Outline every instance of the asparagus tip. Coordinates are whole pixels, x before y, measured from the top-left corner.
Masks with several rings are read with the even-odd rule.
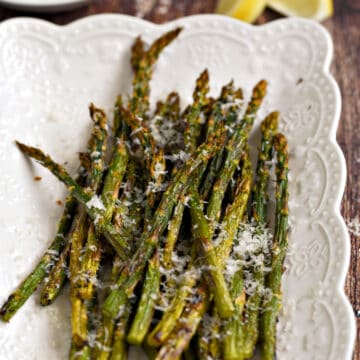
[[[20,150],[20,151],[25,152],[27,151],[28,147],[27,145],[26,147],[26,145],[22,143],[17,140],[15,140],[15,142],[17,146]]]
[[[262,79],[257,83],[256,87],[260,92],[265,93],[265,92],[267,88],[268,82],[266,80]]]
[[[89,106],[89,109],[90,115],[92,119],[95,123],[99,123],[99,124],[102,129],[105,125],[107,121],[107,118],[105,113],[102,109],[95,106],[94,103],[91,102]]]
[[[36,159],[41,158],[43,154],[42,151],[34,147],[32,147],[20,142],[20,141],[15,140],[15,142],[20,151],[24,154],[34,158]]]
[[[278,127],[279,113],[278,111],[273,111],[275,112],[271,112],[262,122],[260,126],[261,128],[261,132],[264,133],[267,131],[271,131],[272,133],[276,132]]]

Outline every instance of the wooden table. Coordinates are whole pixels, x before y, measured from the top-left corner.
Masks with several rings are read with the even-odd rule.
[[[340,145],[345,155],[348,171],[347,187],[342,202],[342,214],[347,221],[359,216],[360,208],[360,132],[356,125],[360,120],[360,4],[360,0],[335,0],[335,16],[323,23],[333,36],[335,47],[335,58],[332,65],[332,72],[339,83],[343,99],[342,114],[337,136]],[[93,0],[89,6],[66,13],[62,13],[51,15],[35,15],[58,24],[65,24],[84,16],[109,12],[143,16],[147,19],[159,23],[187,15],[199,13],[210,13],[214,11],[216,0],[142,0],[148,9],[140,9],[135,6],[136,1],[130,0]],[[357,323],[358,327],[356,348],[354,354],[354,360],[360,360],[360,238],[351,235],[351,263],[346,283],[346,292],[350,299],[355,311],[358,315]],[[4,20],[16,16],[35,16],[32,14],[0,8],[0,19]],[[280,16],[268,10],[258,20],[259,25]],[[142,15],[141,10],[146,10]]]

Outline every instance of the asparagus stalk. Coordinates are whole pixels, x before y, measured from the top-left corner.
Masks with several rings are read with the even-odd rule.
[[[241,266],[233,277],[231,291],[231,295],[235,305],[234,317],[230,319],[225,325],[224,330],[225,334],[224,341],[224,360],[239,360],[243,359],[243,337],[241,325],[242,319],[242,315],[244,307],[245,301],[245,291],[243,281],[243,272]]]
[[[116,230],[113,225],[103,220],[103,210],[93,206],[89,205],[92,197],[89,193],[81,188],[71,177],[63,167],[52,160],[50,156],[46,155],[39,149],[25,145],[19,142],[16,142],[20,150],[29,157],[33,158],[42,165],[47,168],[62,182],[66,185],[72,195],[79,203],[83,205],[90,219],[96,223],[95,226],[97,232],[102,233],[114,248],[121,258],[124,258],[129,255],[129,251],[126,240]]]
[[[207,103],[203,103],[203,113],[210,113],[206,122],[205,127],[206,125],[205,137],[206,141],[208,139],[218,126],[222,125],[227,129],[231,118],[233,117],[234,113],[227,110],[223,106],[233,94],[234,91],[233,86],[233,81],[222,87],[221,93],[219,97],[216,101],[208,99]],[[211,181],[211,177],[214,164],[218,164],[220,166],[222,162],[224,148],[223,146],[215,155],[208,166],[209,170],[206,174],[205,178],[204,183],[201,188],[201,192],[203,200],[207,198],[204,190]],[[199,170],[199,184],[206,170],[206,167]],[[228,130],[227,131],[227,135],[226,142],[228,141]]]
[[[221,262],[221,268],[224,269],[227,260],[230,254],[237,231],[243,218],[246,213],[252,177],[252,171],[250,158],[247,150],[242,157],[242,163],[243,161],[241,176],[238,181],[234,195],[234,199],[233,203],[229,204],[226,210],[222,224],[222,233],[220,233],[221,243],[215,248]],[[234,276],[231,286],[231,297],[234,304],[234,316],[226,322],[224,328],[223,355],[225,359],[242,359],[242,339],[240,331],[241,319],[241,315],[243,310],[245,298],[245,292],[243,288],[242,269],[240,268]],[[216,334],[216,329],[211,330]]]
[[[107,360],[110,356],[115,359],[127,358],[127,347],[125,341],[125,336],[129,315],[129,302],[124,303],[124,310],[118,319],[115,319],[103,317],[98,330],[96,346],[94,352],[95,359],[103,360]],[[136,165],[134,161],[130,160],[127,172],[127,177],[125,185],[114,214],[114,224],[121,233],[125,234],[129,242],[132,243],[136,235],[137,230],[140,226],[141,219],[139,215],[142,206],[136,202],[136,193],[135,189],[138,183],[136,172]],[[121,269],[118,265],[119,259],[113,264],[113,283],[116,283]],[[124,204],[129,201],[131,206],[127,207]],[[130,224],[125,218],[133,219]]]
[[[158,346],[164,343],[172,331],[183,311],[186,304],[185,300],[188,296],[192,288],[195,286],[197,279],[195,272],[190,269],[184,275],[179,287],[179,291],[176,291],[175,295],[169,307],[159,322],[148,336],[147,341],[148,344],[154,347]]]
[[[138,245],[135,240],[138,240],[138,235],[141,234],[143,215],[143,201],[142,197],[143,193],[143,180],[139,174],[139,165],[132,159],[130,159],[126,173],[126,182],[123,191],[119,200],[117,203],[114,214],[113,221],[119,232],[123,234],[126,238],[133,251]]]
[[[71,247],[71,243],[68,241],[61,253],[59,258],[56,263],[51,270],[48,276],[48,279],[41,290],[40,297],[40,305],[47,306],[52,304],[59,294],[62,287],[66,279],[67,275],[66,273],[68,268],[68,259]]]
[[[268,196],[267,191],[267,186],[269,179],[269,162],[272,158],[273,138],[277,131],[279,112],[273,112],[267,116],[261,124],[261,130],[262,136],[256,172],[256,180],[253,187],[252,194],[252,214],[254,222],[259,229],[258,231],[262,231],[262,229],[266,224],[266,213]],[[259,309],[261,301],[261,295],[260,290],[264,283],[264,274],[262,266],[254,269],[254,279],[257,283],[257,288],[254,294],[249,295],[246,305],[244,318],[247,320],[244,326],[244,333],[245,337],[244,344],[244,354],[245,358],[251,358],[258,338]]]
[[[132,48],[131,62],[134,72],[132,97],[129,103],[129,111],[125,119],[130,122],[129,124],[132,129],[136,133],[142,144],[145,153],[146,167],[151,168],[155,167],[158,162],[161,164],[165,162],[162,159],[162,150],[156,151],[154,140],[148,130],[143,126],[143,122],[149,110],[149,100],[150,88],[149,84],[151,79],[154,65],[164,48],[176,38],[182,29],[178,28],[165,34],[153,42],[153,43],[147,51],[144,50],[144,45],[141,39],[137,38]],[[146,212],[146,218],[148,222],[151,214],[151,209],[155,202],[156,196],[150,192]],[[162,179],[155,179],[156,183]],[[150,176],[150,182],[154,180]],[[152,160],[152,156],[157,158]]]
[[[118,197],[119,189],[125,172],[129,158],[125,143],[117,137],[116,142],[116,147],[105,178],[101,197],[104,208],[104,221],[109,222],[111,221],[115,205],[115,202]],[[101,250],[101,245],[95,232],[95,228],[93,224],[91,224],[89,230],[87,243],[85,249],[81,266],[81,276],[78,288],[77,290],[80,297],[84,300],[92,299],[94,290],[94,281],[100,264]]]
[[[78,348],[86,345],[88,338],[88,310],[87,305],[79,296],[78,290],[81,286],[81,277],[82,261],[80,260],[85,243],[96,243],[96,238],[92,223],[87,229],[88,224],[86,213],[82,207],[79,211],[78,227],[74,231],[71,238],[70,261],[69,267],[70,273],[71,295],[70,295],[72,311],[71,312],[72,336],[72,344]],[[107,134],[107,118],[104,112],[91,104],[90,107],[90,114],[94,124],[88,147],[88,153],[90,160],[90,172],[88,178],[89,192],[95,195],[101,183],[104,167],[104,160],[106,148]]]
[[[188,107],[184,114],[186,125],[184,140],[186,149],[191,153],[196,149],[197,143],[200,133],[200,116],[202,108],[207,104],[207,94],[209,90],[209,78],[208,71],[204,70],[197,79],[194,92],[193,93],[193,104]],[[173,217],[169,225],[169,230],[165,244],[163,258],[163,262],[166,267],[171,266],[171,259],[173,250],[178,237],[185,207],[183,201],[180,201],[176,206]],[[201,181],[199,176],[197,181]]]
[[[167,233],[163,252],[162,257],[162,263],[165,268],[169,269],[173,266],[172,261],[172,254],[174,250],[175,245],[179,235],[182,222],[185,205],[183,199],[180,199],[179,203],[176,206],[174,210],[173,216],[169,223],[168,228],[168,233]]]
[[[146,200],[144,214],[144,228],[149,227],[156,208],[160,201],[165,189],[167,185],[164,181],[165,181],[167,172],[166,167],[167,166],[164,154],[164,148],[156,148],[156,150],[154,145],[154,151],[151,160],[149,164],[149,168],[145,168],[144,172],[148,173],[142,176],[145,184],[145,190]]]
[[[252,172],[251,163],[248,151],[245,151],[243,158],[243,163],[241,176],[235,191],[233,203],[228,206],[222,224],[225,237],[218,246],[218,250],[219,256],[222,260],[223,268],[230,254],[235,237],[241,222],[247,209],[248,200],[249,196],[252,177]],[[242,314],[245,300],[245,290],[243,284],[243,274],[241,266],[233,277],[231,285],[231,295],[235,308],[233,318],[224,324],[224,338],[223,355],[225,360],[240,360],[243,358],[242,351],[243,353],[242,345],[243,341],[241,329]]]
[[[147,273],[144,281],[142,293],[137,312],[127,336],[127,340],[130,344],[139,345],[142,343],[149,329],[154,311],[154,306],[156,302],[158,294],[160,282],[159,255],[157,252],[150,261],[149,259]]]
[[[242,157],[243,161],[242,172],[234,193],[234,201],[227,206],[224,217],[221,223],[221,231],[219,235],[220,244],[216,248],[216,252],[218,255],[221,262],[221,267],[224,268],[226,261],[230,254],[234,240],[241,222],[247,210],[247,206],[249,197],[252,178],[252,166],[248,151],[245,151]]]
[[[135,73],[137,72],[139,68],[139,64],[142,58],[144,57],[145,53],[145,45],[143,41],[139,35],[135,40],[132,46],[131,51],[131,57],[130,61],[132,68]]]
[[[220,244],[216,246],[215,253],[218,255],[220,268],[223,270],[225,265],[226,260],[229,256],[236,233],[245,212],[246,212],[250,188],[252,173],[250,159],[247,150],[242,156],[243,162],[242,174],[239,179],[234,196],[234,201],[227,207],[221,226],[221,230],[219,237]],[[215,358],[219,357],[220,345],[217,334],[219,331],[217,324],[220,322],[218,310],[213,313],[213,321],[209,324],[203,324],[203,332],[212,334],[211,339],[209,340],[204,338],[202,333],[200,332],[198,341],[200,353],[202,357],[209,356]],[[234,294],[234,290],[231,291],[231,296],[235,306],[234,310],[235,312],[234,317],[239,310],[237,304],[237,298]],[[225,332],[224,353],[226,357],[229,350],[225,348],[230,345],[227,339],[229,330]],[[226,324],[230,324],[235,321],[231,318]],[[211,217],[211,208],[208,211]]]
[[[98,360],[108,360],[112,353],[114,340],[115,322],[113,319],[102,318],[100,323],[97,329],[96,340],[94,348],[92,354],[92,356]],[[119,275],[123,263],[117,255],[115,255],[113,260],[112,275],[112,282],[115,282]]]
[[[79,269],[78,278],[76,289],[77,296],[83,300],[89,300],[93,298],[94,286],[97,280],[96,277],[101,257],[101,246],[93,224],[90,224],[88,230],[87,238],[85,246],[82,250],[83,254]]]
[[[181,320],[177,322],[176,326],[165,343],[160,349],[156,358],[156,360],[169,360],[178,359],[187,347],[197,328],[208,306],[206,291],[204,287],[197,287],[195,297],[187,303],[187,305],[181,317]]]
[[[133,93],[130,102],[130,109],[137,117],[144,118],[149,109],[150,80],[152,75],[153,66],[164,48],[168,45],[178,36],[181,31],[181,27],[168,32],[153,42],[153,43],[145,53],[140,38],[137,39],[134,45],[133,50],[132,64],[135,71],[133,82]]]
[[[127,298],[125,302],[124,300],[124,304],[119,308],[119,312],[118,316],[116,320],[109,318],[104,317],[105,321],[112,321],[114,325],[113,334],[113,340],[112,345],[113,343],[111,354],[111,360],[118,360],[127,359],[128,349],[128,345],[126,341],[126,337],[131,313],[131,307],[130,302]],[[114,271],[114,281],[118,278],[120,272],[116,274]]]
[[[87,235],[88,223],[86,214],[83,208],[79,208],[79,212],[73,224],[73,230],[71,234],[70,263],[69,263],[71,290],[71,301],[72,309],[71,314],[72,336],[72,342],[75,347],[79,349],[86,344],[88,332],[87,327],[87,312],[82,300],[77,297],[76,290],[79,278],[81,252]]]
[[[164,154],[164,150],[160,148],[156,149],[154,145],[153,147],[154,149],[152,153],[152,159],[150,165],[150,183],[148,184],[147,195],[147,203],[145,209],[145,226],[147,226],[151,220],[153,214],[153,210],[156,204],[157,192],[163,182],[166,172],[166,166]]]
[[[128,358],[128,344],[123,340],[119,340],[115,342],[114,343],[112,350],[110,359],[113,360],[127,360]]]
[[[220,97],[215,106],[209,122],[213,123],[223,118],[228,128],[228,135],[230,138],[233,127],[236,122],[241,103],[243,96],[241,89],[234,90],[232,81],[229,84],[224,86],[222,89]],[[221,149],[211,162],[203,185],[202,184],[201,192],[203,199],[207,199],[212,189],[214,181],[215,181],[223,163],[225,149]],[[234,101],[234,105],[228,106],[228,102],[230,98],[230,101]]]
[[[209,357],[210,355],[211,359],[218,360],[222,358],[222,345],[220,337],[221,335],[222,326],[222,322],[220,318],[216,307],[213,307],[212,312],[212,317],[210,333],[210,337],[208,349]]]
[[[269,301],[265,303],[265,310],[263,314],[261,326],[262,344],[261,343],[262,355],[262,359],[272,360],[275,354],[276,332],[276,323],[277,317],[281,303],[281,280],[283,269],[283,265],[288,243],[288,149],[286,137],[280,133],[274,136],[274,145],[277,157],[276,170],[276,199],[275,222],[275,231],[272,249],[271,270],[268,275],[267,286],[271,291],[272,295]]]
[[[110,358],[113,346],[113,336],[115,327],[115,323],[113,319],[103,319],[97,330],[95,346],[91,354],[98,360],[107,360]]]
[[[127,350],[126,344],[124,344],[124,339],[119,339],[119,331],[115,329],[118,327],[117,320],[110,318],[103,317],[98,328],[95,346],[93,353],[94,357],[99,360],[108,360],[112,354],[114,359],[119,359],[126,358]],[[133,233],[129,232],[124,223],[123,218],[125,209],[122,207],[118,207],[115,209],[114,222],[115,226],[118,228],[120,232],[126,232],[129,241],[131,241],[134,235]],[[133,184],[136,180],[134,170],[133,162],[130,162],[128,178],[125,187],[124,192],[119,200],[123,204],[127,196],[126,191],[128,191],[129,183]],[[112,271],[112,283],[115,283],[118,278],[124,262],[117,256],[114,257]]]
[[[34,269],[13,293],[9,297],[0,310],[0,315],[4,321],[9,321],[37,288],[39,284],[43,281],[56,258],[61,252],[65,244],[65,237],[71,226],[73,217],[76,207],[76,201],[72,196],[68,196],[65,203],[65,207],[57,228],[57,232],[53,241]]]
[[[113,347],[112,348],[110,360],[127,360],[128,358],[127,353],[128,355],[128,345],[126,341],[125,340],[126,336],[125,333],[126,325],[128,322],[129,315],[129,311],[127,309],[126,311],[121,317],[121,321],[118,320],[115,327]]]
[[[201,244],[201,248],[204,255],[206,264],[209,268],[208,272],[210,276],[209,277],[208,284],[214,297],[216,307],[219,313],[220,317],[225,319],[230,317],[234,311],[234,307],[224,277],[221,266],[213,245],[211,236],[210,227],[202,209],[199,196],[196,189],[192,189],[191,193],[191,197],[189,202],[190,206],[190,212],[192,224],[192,229],[194,237]]]
[[[145,230],[141,237],[141,243],[139,248],[131,260],[129,260],[120,277],[117,284],[119,288],[112,291],[106,300],[103,306],[103,315],[110,317],[115,317],[117,313],[118,309],[125,299],[131,296],[135,287],[142,276],[145,264],[152,255],[156,245],[158,237],[162,235],[167,225],[173,210],[181,194],[187,188],[189,177],[200,165],[209,160],[223,143],[224,139],[224,135],[223,128],[219,128],[207,142],[198,147],[193,156],[185,164],[181,170],[177,173],[165,192],[160,203],[155,212],[153,219],[151,229]]]
[[[132,239],[133,235],[124,220],[125,212],[129,211],[124,205],[130,190],[134,187],[136,182],[136,174],[134,162],[130,160],[128,151],[124,140],[127,134],[128,130],[124,121],[125,115],[121,97],[118,97],[115,105],[114,120],[115,146],[107,174],[105,178],[101,196],[105,209],[105,217],[106,221],[110,221],[114,216],[114,226],[123,237],[127,239],[128,244],[132,246]],[[114,342],[115,320],[102,317],[97,330],[96,342],[93,351],[93,356],[100,360],[106,360],[111,356],[112,348]],[[137,39],[138,45],[134,44],[132,51],[132,64],[135,72],[135,63],[141,54],[142,43],[141,39]],[[122,260],[116,255],[113,262],[112,277],[115,283],[121,269]],[[116,203],[125,170],[127,170],[127,178],[124,190],[117,206]],[[134,207],[134,202],[129,207]],[[125,350],[124,346],[121,350]]]
[[[186,123],[186,127],[184,135],[184,141],[186,150],[191,152],[195,149],[197,145],[197,141],[200,135],[201,127],[200,115],[202,109],[207,103],[207,94],[209,90],[209,75],[207,70],[204,70],[200,75],[196,81],[196,85],[193,94],[193,104],[188,107],[185,112],[184,116]]]
[[[239,125],[234,128],[234,132],[227,145],[227,151],[223,165],[218,178],[213,187],[213,191],[210,198],[207,210],[207,214],[215,223],[220,219],[222,202],[226,189],[239,163],[240,157],[246,145],[248,134],[252,126],[258,109],[265,95],[267,83],[263,80],[262,80],[254,87],[252,97],[247,107],[244,117]]]
[[[252,207],[252,214],[254,219],[258,224],[262,225],[266,224],[266,213],[268,197],[267,190],[266,190],[269,179],[269,161],[271,161],[272,157],[273,139],[277,132],[279,113],[277,112],[272,112],[262,122],[260,127],[262,135],[256,173],[256,179],[252,193],[253,202]]]
[[[117,137],[115,147],[110,164],[109,163],[108,172],[106,176],[105,176],[103,188],[101,195],[102,201],[104,205],[105,209],[104,217],[106,222],[110,222],[112,218],[114,211],[116,201],[118,197],[120,187],[122,183],[122,180],[126,172],[129,159],[129,155],[124,139]]]
[[[127,359],[128,345],[126,341],[126,337],[128,330],[128,326],[130,318],[131,312],[131,308],[128,298],[124,305],[120,309],[120,314],[116,320],[115,325],[114,335],[113,342],[113,347],[111,355],[111,360]]]
[[[103,110],[99,109],[95,105],[91,103],[89,108],[90,112],[90,115],[94,122],[92,133],[88,146],[89,155],[91,162],[89,178],[89,183],[90,189],[96,191],[100,184],[102,179],[104,167],[104,160],[106,147],[107,135],[107,119],[106,115]]]
[[[138,324],[147,324],[141,328],[143,331],[134,332],[134,337],[133,341],[129,340],[129,342],[138,343],[142,342],[150,325],[150,319],[146,317],[146,316],[154,311],[155,305],[155,301],[147,301],[145,306],[141,306],[142,302],[141,300],[135,318],[135,319]],[[158,325],[162,327],[158,334],[155,333],[153,343],[157,343],[159,339],[155,337],[160,335],[163,340],[170,333],[173,327],[172,320],[172,316],[164,316]],[[180,218],[176,213],[178,210],[178,205],[175,209],[172,221],[173,226],[170,227],[167,237],[167,240],[172,237],[175,243],[181,225],[182,213]],[[189,275],[189,277],[185,277],[183,285],[184,294],[181,293],[180,296],[185,297],[189,289],[188,284],[190,287],[189,281],[195,283],[195,278]],[[181,301],[178,306],[175,300],[172,304],[174,312],[168,312],[172,315],[176,315],[175,319],[180,316],[183,309]],[[144,301],[148,298],[157,297],[160,283],[159,280],[156,285],[151,288],[152,292],[148,292],[144,297]],[[160,276],[159,263],[156,263],[156,269],[157,275]],[[163,266],[167,267],[171,267],[171,263],[164,264],[164,259],[162,259]],[[170,256],[169,261],[172,261],[172,248],[168,255]],[[148,267],[148,272],[146,277],[152,278]],[[155,271],[155,267],[150,268],[154,274]],[[151,340],[148,335],[148,343],[151,344]],[[145,287],[143,288],[146,290],[149,288]]]

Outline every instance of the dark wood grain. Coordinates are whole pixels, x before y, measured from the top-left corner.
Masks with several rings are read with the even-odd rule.
[[[343,99],[342,113],[337,135],[338,141],[345,155],[348,171],[347,185],[342,204],[342,214],[347,221],[358,217],[360,212],[360,132],[357,127],[360,119],[360,0],[335,0],[335,15],[330,19],[325,21],[324,25],[332,35],[334,40],[335,57],[332,66],[332,72],[339,83]],[[38,14],[32,14],[0,8],[0,19],[4,20],[16,16],[35,16],[60,24],[65,24],[82,17],[100,13],[121,13],[135,15],[137,9],[133,0],[93,0],[90,5],[70,12],[50,15]],[[147,19],[159,23],[187,15],[199,13],[212,13],[215,7],[216,0],[172,0],[169,7],[164,6],[165,1],[157,0],[142,0],[149,5],[149,11],[142,15]],[[346,292],[350,299],[356,313],[360,313],[360,238],[351,235],[351,262],[346,283]],[[358,327],[356,347],[354,354],[354,360],[360,360],[360,321],[358,317],[357,322]],[[258,19],[258,23],[264,23],[280,16],[268,10]]]
[[[331,34],[334,42],[334,59],[332,65],[332,72],[339,84],[343,100],[341,118],[338,129],[337,136],[338,141],[345,155],[348,173],[346,189],[343,198],[341,211],[346,221],[359,217],[360,209],[360,133],[357,128],[360,117],[360,63],[359,59],[360,53],[360,2],[355,0],[337,0],[335,4],[335,16],[324,23]],[[354,353],[354,360],[360,360],[360,251],[360,238],[351,234],[351,255],[350,266],[345,286],[346,292],[350,299],[357,317],[357,332],[356,347]]]

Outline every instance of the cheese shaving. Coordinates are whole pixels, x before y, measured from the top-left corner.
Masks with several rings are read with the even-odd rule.
[[[86,204],[87,207],[91,209],[92,208],[93,208],[100,210],[105,210],[105,207],[101,199],[96,195],[94,195]]]

